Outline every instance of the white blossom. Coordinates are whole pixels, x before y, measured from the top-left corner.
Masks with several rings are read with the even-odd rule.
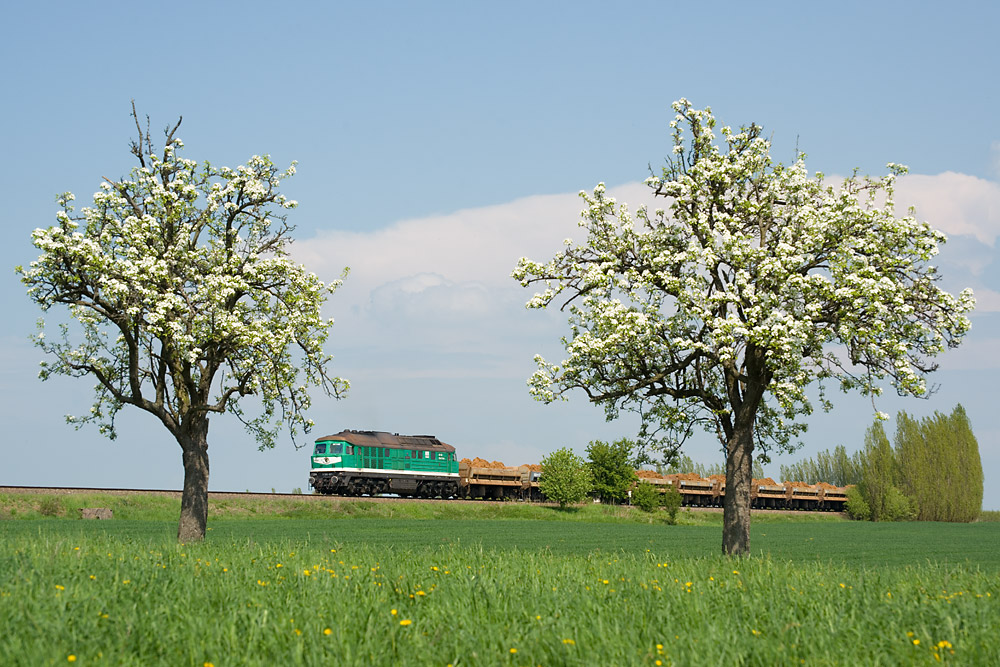
[[[570,313],[565,360],[558,366],[536,357],[538,370],[527,380],[533,397],[549,402],[577,389],[613,417],[622,409],[638,411],[650,440],[674,451],[697,423],[719,434],[724,444],[732,447],[740,419],[749,419],[754,433],[740,445],[746,451],[774,446],[789,450],[805,427],[798,417],[813,410],[805,390],[818,379],[822,406],[830,406],[821,389],[825,380],[876,397],[887,383],[903,394],[925,395],[930,359],[963,340],[975,301],[969,289],[954,297],[938,287],[936,269],[928,263],[946,238],[911,214],[897,217],[892,198],[894,179],[906,169],[892,163],[883,178],[851,177],[836,188],[824,184],[821,173],[810,176],[801,157],[789,166],[773,163],[760,127],[722,128],[722,146],[715,144],[711,109],[697,110],[683,99],[673,104],[673,154],[662,174],[644,182],[670,204],[651,213],[643,207],[631,215],[627,206],[608,197],[603,183],[580,195],[584,203],[579,225],[588,234],[584,244],[570,244],[545,264],[521,258],[511,275],[523,285],[543,287],[526,305],[540,309],[559,301]]]
[[[329,356],[323,350],[333,322],[321,316],[321,306],[341,281],[328,285],[287,257],[291,228],[284,213],[297,205],[276,190],[283,179],[295,174],[294,164],[282,172],[265,156],[255,156],[236,169],[215,167],[179,157],[182,142],[174,137],[159,154],[143,151],[144,163],[119,182],[102,181],[91,205],[74,214],[72,193],[60,194],[56,226],[34,231],[31,239],[42,255],[27,268],[17,268],[30,296],[45,310],[65,304],[77,325],[61,329],[60,335],[47,339],[43,321],[35,342],[55,360],[42,366],[40,377],[95,375],[99,380],[90,416],[71,419],[76,424],[95,421],[114,438],[114,416],[127,403],[154,412],[165,423],[179,425],[195,410],[235,413],[264,447],[273,445],[277,432],[274,421],[305,432],[313,425],[303,414],[310,404],[309,389],[317,386],[336,396],[346,393],[348,381],[328,375]],[[253,394],[264,408],[259,418],[244,415],[240,399]]]

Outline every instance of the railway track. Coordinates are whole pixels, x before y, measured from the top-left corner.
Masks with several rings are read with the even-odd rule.
[[[485,503],[500,504],[526,501],[497,500],[435,499],[403,498],[396,496],[367,496],[359,497],[316,494],[264,492],[209,491],[209,499],[221,500],[232,498],[257,499],[290,499],[320,502],[337,502],[363,500],[373,502],[386,502],[435,503],[439,502],[481,504]],[[180,499],[181,490],[157,489],[136,489],[114,488],[17,486],[5,485],[0,487],[0,493],[25,494],[83,494],[87,493],[117,495],[160,495]],[[803,510],[777,509],[755,509],[751,510],[752,514],[802,514]],[[683,509],[698,512],[722,512],[723,508],[707,506],[703,507],[694,506]],[[843,512],[829,512],[834,515],[848,516]]]
[[[361,497],[324,495],[312,493],[288,493],[266,492],[208,491],[209,499],[219,500],[233,498],[258,499],[288,499],[332,502],[354,500],[362,500],[380,502],[404,501],[409,502],[443,502],[440,498],[433,499],[405,498],[394,496],[367,496]],[[180,499],[182,491],[178,490],[160,489],[136,489],[114,488],[15,486],[5,485],[0,487],[0,493],[37,494],[88,494],[131,495],[158,495]],[[455,499],[448,499],[447,502],[472,503],[481,503],[485,501]],[[509,501],[486,501],[484,502],[511,502]]]

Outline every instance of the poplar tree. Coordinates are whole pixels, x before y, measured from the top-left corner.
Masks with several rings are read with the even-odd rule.
[[[928,521],[970,522],[976,520],[981,513],[983,490],[983,474],[978,445],[964,408],[959,404],[949,416],[938,412],[919,421],[905,413],[898,414],[895,441],[895,455],[898,462],[900,487],[917,505],[917,519]]]

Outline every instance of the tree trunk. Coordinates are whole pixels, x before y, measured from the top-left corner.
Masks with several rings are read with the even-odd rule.
[[[207,448],[208,419],[203,417],[194,420],[194,424],[186,425],[178,439],[182,449],[184,472],[184,484],[182,493],[178,537],[179,542],[203,541],[206,533],[208,506],[209,461]]]
[[[752,473],[753,431],[752,426],[737,427],[727,442],[726,469],[726,487],[724,501],[724,520],[722,549],[724,554],[736,556],[748,555],[750,548],[750,518]]]

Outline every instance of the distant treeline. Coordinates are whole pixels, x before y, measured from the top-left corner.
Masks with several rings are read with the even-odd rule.
[[[841,486],[856,485],[848,494],[848,511],[854,518],[877,521],[909,520],[969,522],[980,517],[983,494],[983,474],[978,445],[964,408],[959,404],[949,416],[938,412],[919,421],[904,412],[897,413],[895,438],[891,445],[881,422],[876,422],[867,430],[863,449],[849,455],[843,446],[821,452],[814,458],[780,468],[782,479],[809,483],[828,482]]]

